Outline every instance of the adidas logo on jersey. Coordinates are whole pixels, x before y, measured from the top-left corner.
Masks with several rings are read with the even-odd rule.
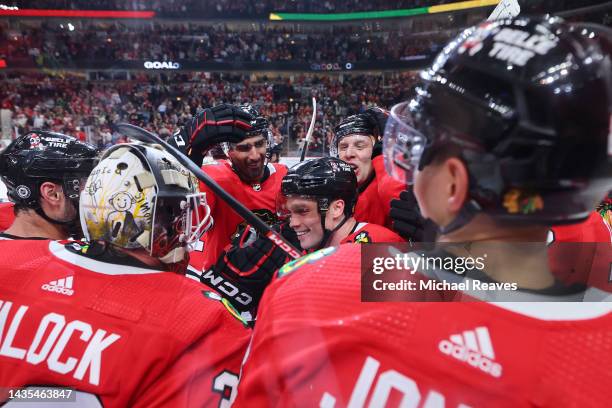
[[[74,290],[72,289],[73,283],[73,276],[68,276],[68,277],[47,283],[42,285],[41,289],[48,291],[57,293],[69,296],[73,296]]]
[[[441,340],[438,346],[441,352],[458,360],[466,363],[494,377],[499,378],[502,374],[502,367],[500,363],[495,362],[495,356],[488,330],[486,327],[478,327],[473,330],[464,331],[463,333],[450,335],[449,340]]]

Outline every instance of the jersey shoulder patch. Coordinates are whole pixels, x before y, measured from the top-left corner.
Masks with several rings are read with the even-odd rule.
[[[328,247],[311,253],[306,255],[302,257],[289,262],[280,268],[278,272],[278,278],[281,278],[293,272],[303,266],[307,264],[311,264],[325,257],[330,255],[336,251],[338,247]]]
[[[221,296],[217,293],[212,291],[207,291],[203,290],[202,293],[206,298],[220,302],[231,315],[237,320],[245,327],[249,327],[249,323],[253,320],[249,317],[251,316],[246,316],[242,314],[226,299]]]

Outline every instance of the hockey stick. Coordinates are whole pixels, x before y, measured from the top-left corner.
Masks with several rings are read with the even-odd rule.
[[[511,18],[519,15],[520,11],[520,6],[517,0],[501,0],[487,19],[488,21],[499,19],[507,18]]]
[[[179,162],[189,170],[221,199],[227,203],[235,212],[278,247],[295,260],[303,255],[279,233],[273,230],[251,211],[221,187],[215,181],[179,150],[169,144],[158,136],[140,127],[126,123],[119,123],[114,125],[115,129],[119,132],[129,137],[142,142],[159,144]]]
[[[312,100],[312,105],[313,109],[311,122],[306,135],[305,137],[304,146],[303,144],[301,155],[300,162],[303,162],[305,158],[306,152],[311,138],[314,131],[314,127],[316,119],[316,115],[317,105],[315,97],[313,97]]]

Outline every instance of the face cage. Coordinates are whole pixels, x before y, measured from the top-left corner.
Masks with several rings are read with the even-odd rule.
[[[158,202],[156,202],[154,218],[150,243],[148,244],[149,248],[149,255],[153,257],[160,258],[166,257],[170,253],[178,248],[184,248],[188,251],[199,240],[202,234],[212,227],[213,221],[210,215],[210,209],[206,203],[205,197],[205,193],[196,193],[187,195],[180,202],[180,214],[169,219],[167,213],[158,213]]]
[[[385,168],[387,173],[395,179],[407,185],[412,185],[414,182],[414,175],[418,167],[428,142],[427,138],[412,126],[413,118],[410,112],[410,102],[404,102],[393,107],[386,125],[383,141],[383,149]]]
[[[184,241],[186,245],[190,247],[200,240],[201,236],[213,226],[214,220],[211,215],[211,210],[206,201],[206,193],[194,193],[186,196],[186,200],[181,203],[182,209],[186,209],[186,211],[183,222],[183,229],[185,236]]]

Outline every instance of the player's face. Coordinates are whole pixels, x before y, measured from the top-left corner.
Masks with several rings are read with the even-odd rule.
[[[438,225],[443,226],[447,225],[454,217],[448,206],[449,200],[449,193],[453,188],[453,181],[445,162],[437,164],[433,163],[425,167],[420,171],[415,171],[414,180],[414,193],[418,203],[422,216],[430,219]]]
[[[290,226],[296,233],[301,247],[306,250],[313,248],[319,245],[323,237],[323,230],[320,217],[317,206],[317,202],[314,200],[296,197],[287,197],[287,209],[290,214]]]
[[[365,135],[352,135],[342,138],[338,144],[338,150],[339,158],[352,166],[357,178],[358,184],[362,184],[370,175],[372,171],[372,158],[373,142],[372,137]]]
[[[267,142],[264,136],[256,136],[248,138],[237,144],[233,144],[230,149],[228,155],[235,169],[243,181],[255,183],[260,181],[263,176],[265,161],[267,146]]]
[[[71,222],[78,218],[78,208],[75,204],[75,202],[64,196],[64,199],[58,211],[57,217],[53,219],[63,222]]]

